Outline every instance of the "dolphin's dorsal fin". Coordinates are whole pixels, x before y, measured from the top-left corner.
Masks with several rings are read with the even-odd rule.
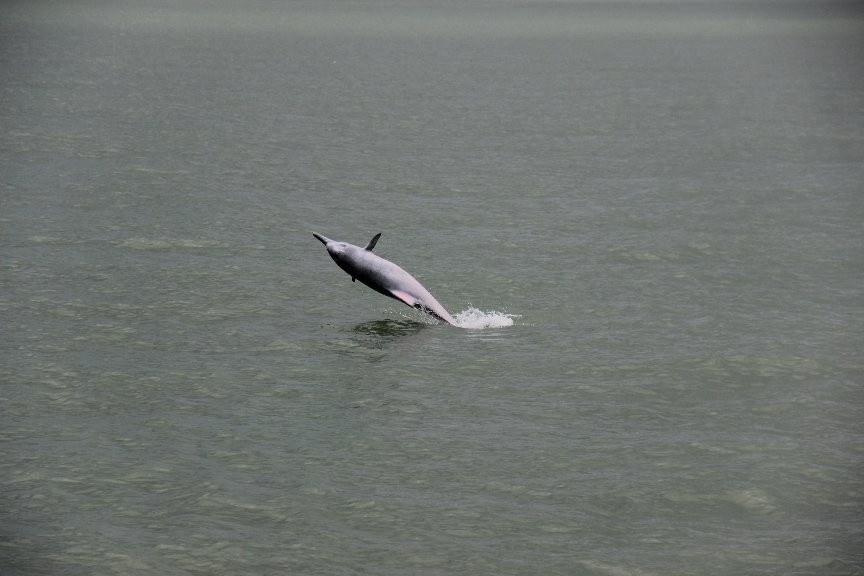
[[[371,239],[365,248],[366,251],[372,251],[381,235],[380,231]]]

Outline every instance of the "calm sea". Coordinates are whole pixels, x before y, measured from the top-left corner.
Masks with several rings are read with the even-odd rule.
[[[864,575],[864,11],[858,3],[759,1],[594,2],[510,0],[20,1],[0,6],[0,571],[4,576],[165,575],[501,576]],[[361,245],[383,231],[375,252],[411,271],[466,328],[443,326],[348,279],[310,232]]]

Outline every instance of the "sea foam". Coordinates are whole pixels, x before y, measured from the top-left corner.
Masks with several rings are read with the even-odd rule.
[[[471,306],[470,308],[455,314],[454,317],[459,327],[469,329],[497,328],[510,326],[514,324],[514,319],[517,315],[494,311],[485,312]]]

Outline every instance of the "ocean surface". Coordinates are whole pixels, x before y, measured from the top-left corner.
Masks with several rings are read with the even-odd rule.
[[[20,1],[0,5],[0,572],[3,576],[180,575],[488,576],[864,575],[864,7],[853,2],[422,0]],[[411,271],[462,324],[454,329],[354,282],[332,262],[312,231],[362,246],[381,231],[376,253]]]

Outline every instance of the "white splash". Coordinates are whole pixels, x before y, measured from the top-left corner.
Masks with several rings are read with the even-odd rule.
[[[512,326],[517,315],[494,311],[485,312],[473,307],[469,308],[454,315],[454,317],[459,327],[469,329],[475,329],[496,328]]]

